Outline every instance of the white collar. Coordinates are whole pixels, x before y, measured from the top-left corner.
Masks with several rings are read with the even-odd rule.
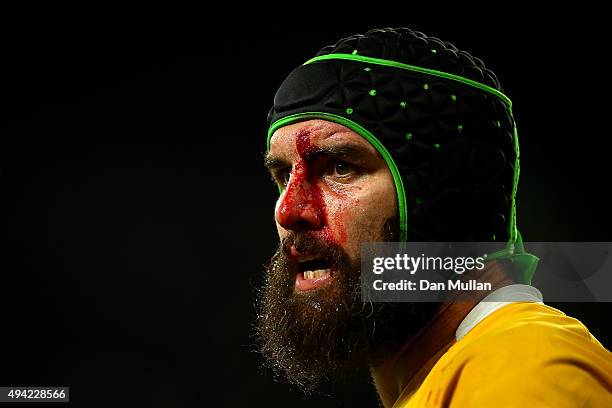
[[[456,330],[456,340],[458,341],[462,338],[477,324],[495,311],[505,306],[515,302],[534,302],[543,304],[543,300],[542,293],[536,288],[532,286],[523,284],[512,284],[498,289],[492,292],[480,301],[465,317]]]

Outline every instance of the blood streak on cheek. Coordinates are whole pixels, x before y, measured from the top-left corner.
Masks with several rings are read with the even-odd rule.
[[[343,245],[346,241],[346,231],[344,227],[344,219],[342,212],[339,211],[335,213],[334,219],[335,225],[338,232],[338,242]]]

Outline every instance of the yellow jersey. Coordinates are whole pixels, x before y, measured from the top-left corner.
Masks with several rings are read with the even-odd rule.
[[[456,408],[489,407],[499,408],[514,407],[526,408],[537,407],[594,407],[601,408],[612,407],[612,354],[602,346],[581,322],[556,309],[540,303],[519,302],[508,304],[495,311],[479,322],[444,353],[423,380],[415,378],[407,384],[393,407],[398,408]]]

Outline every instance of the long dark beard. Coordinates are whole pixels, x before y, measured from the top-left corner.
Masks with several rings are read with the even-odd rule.
[[[373,362],[391,354],[424,326],[434,314],[439,305],[430,303],[365,303],[361,301],[360,272],[360,262],[352,262],[341,248],[329,245],[313,238],[307,233],[291,234],[281,244],[266,269],[266,280],[258,295],[258,315],[256,330],[259,346],[268,366],[307,393],[313,392],[323,381],[350,376],[366,368]],[[314,293],[294,293],[295,273],[291,271],[287,254],[292,244],[302,252],[316,253],[331,261],[334,272],[332,283]],[[395,236],[395,219],[385,223],[385,238],[392,241]]]

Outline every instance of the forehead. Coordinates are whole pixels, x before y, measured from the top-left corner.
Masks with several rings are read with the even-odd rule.
[[[270,147],[269,156],[279,157],[289,159],[297,155],[296,142],[297,138],[301,135],[307,134],[311,145],[319,147],[331,147],[341,144],[350,144],[355,146],[376,156],[378,153],[374,147],[361,136],[347,127],[333,122],[322,120],[311,120],[288,125],[280,128],[275,131],[270,140]]]

